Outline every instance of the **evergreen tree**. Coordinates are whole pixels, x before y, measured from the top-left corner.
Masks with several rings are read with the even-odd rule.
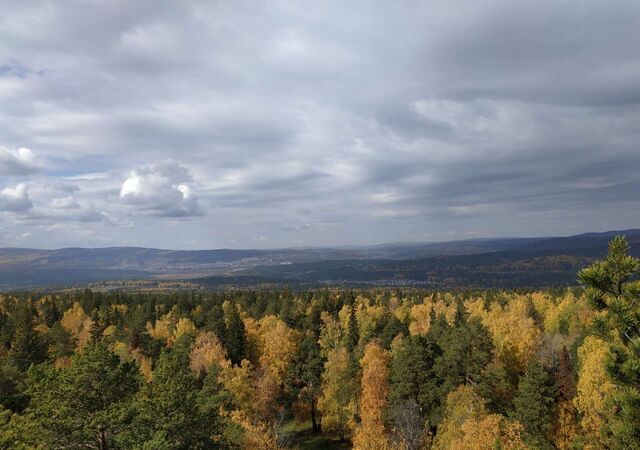
[[[246,355],[247,348],[246,335],[246,331],[244,323],[234,303],[229,307],[229,316],[226,321],[226,329],[224,342],[227,349],[229,358],[232,363],[236,365],[239,365]]]
[[[442,398],[446,398],[447,394],[460,385],[469,383],[475,384],[479,381],[482,372],[492,358],[493,344],[491,337],[488,331],[477,318],[472,318],[456,326],[448,328],[443,332],[436,328],[432,331],[441,335],[437,342],[442,350],[442,354],[438,358],[435,365],[435,373],[442,380],[441,391]],[[432,330],[430,329],[429,336]]]
[[[528,443],[534,448],[549,449],[553,448],[548,436],[552,428],[553,410],[556,395],[552,378],[542,365],[533,360],[529,365],[525,373],[520,380],[516,396],[513,401],[514,405],[513,418],[523,425]]]
[[[296,356],[289,368],[287,375],[287,387],[291,394],[293,400],[303,401],[308,405],[312,423],[312,427],[315,432],[321,432],[321,419],[318,409],[317,403],[322,391],[322,373],[324,365],[324,360],[321,356],[319,346],[312,333],[309,333],[301,343]]]
[[[12,363],[21,371],[26,371],[32,363],[39,363],[47,360],[47,350],[45,342],[38,332],[34,329],[33,318],[33,313],[30,307],[24,307],[19,312],[17,318],[15,331],[11,343],[9,353],[9,357]]]
[[[640,260],[629,255],[629,247],[624,236],[616,236],[610,244],[607,257],[582,270],[579,274],[579,279],[587,288],[587,294],[592,304],[597,310],[606,311],[606,316],[599,316],[594,319],[591,333],[609,342],[611,355],[606,364],[607,371],[619,388],[616,398],[615,416],[611,431],[620,448],[640,448],[640,269]]]
[[[215,443],[213,436],[220,432],[220,420],[217,409],[203,405],[195,376],[188,369],[188,355],[185,351],[175,350],[169,351],[165,350],[161,354],[153,373],[153,380],[144,391],[144,398],[136,405],[140,413],[136,420],[136,434],[130,436],[130,440],[146,448],[163,448],[175,450],[208,449],[214,447]]]
[[[27,384],[27,393],[32,397],[26,415],[38,431],[28,438],[47,448],[91,448],[102,450],[117,448],[131,430],[131,420],[134,414],[132,403],[133,397],[138,389],[140,380],[136,366],[128,363],[121,363],[119,358],[102,344],[90,344],[83,352],[73,356],[70,369],[59,369],[47,364],[31,367],[28,373]]]
[[[408,338],[402,346],[393,356],[390,373],[391,387],[390,399],[394,408],[402,408],[409,400],[413,400],[418,406],[422,418],[431,418],[430,425],[435,425],[440,414],[440,403],[439,381],[434,372],[435,361],[440,356],[441,351],[434,339],[429,336],[415,335]]]

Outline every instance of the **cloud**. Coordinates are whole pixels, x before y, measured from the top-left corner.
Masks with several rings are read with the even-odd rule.
[[[190,173],[185,167],[175,163],[165,163],[133,170],[120,188],[119,198],[122,203],[131,206],[131,211],[166,217],[182,217],[197,216],[202,214],[198,198],[194,193],[191,186],[192,180]]]
[[[19,213],[23,213],[29,210],[33,207],[29,193],[25,184],[19,184],[14,187],[8,187],[0,190],[0,211]]]
[[[14,150],[4,147],[0,147],[0,175],[13,176],[22,176],[37,172],[42,168],[41,162],[32,151],[27,148],[21,148]]]
[[[465,1],[348,2],[334,0],[301,4],[293,2],[158,2],[147,0],[124,5],[100,0],[80,4],[39,0],[37,8],[20,2],[0,17],[0,137],[0,177],[11,178],[4,186],[26,182],[33,209],[3,215],[8,236],[17,236],[31,226],[34,244],[69,245],[91,243],[75,232],[85,227],[107,242],[172,247],[179,233],[202,246],[250,246],[325,245],[446,238],[451,231],[460,237],[471,230],[479,236],[563,234],[609,228],[627,228],[640,222],[640,194],[637,181],[640,165],[640,48],[640,4],[632,0],[615,0],[614,5],[593,0],[522,2],[494,0],[477,4]],[[61,227],[39,242],[40,227],[58,221]],[[254,241],[254,236],[269,236],[269,241]]]

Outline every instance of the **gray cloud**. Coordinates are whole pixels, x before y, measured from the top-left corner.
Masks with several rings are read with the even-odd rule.
[[[27,187],[23,184],[19,184],[14,187],[8,187],[0,190],[0,212],[8,212],[23,213],[31,209],[33,206]]]
[[[635,226],[640,218],[640,150],[640,46],[640,5],[632,0],[516,3],[498,0],[487,2],[323,2],[303,5],[285,1],[269,2],[113,2],[67,3],[42,0],[14,6],[0,17],[0,188],[19,199],[3,200],[5,243],[14,237],[19,245],[150,245],[162,247],[238,247],[335,244],[482,236],[559,234]],[[23,227],[32,227],[29,237],[19,241]],[[21,182],[24,195],[13,192]]]

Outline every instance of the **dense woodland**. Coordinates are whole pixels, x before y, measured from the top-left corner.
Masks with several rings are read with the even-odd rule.
[[[640,308],[639,260],[628,256],[625,239],[613,240],[608,258],[578,273],[579,287],[544,291],[478,291],[364,290],[262,291],[230,290],[223,293],[186,291],[133,293],[120,291],[5,295],[0,299],[0,449],[192,449],[225,448],[267,449],[298,448],[417,449],[621,449],[640,448]]]

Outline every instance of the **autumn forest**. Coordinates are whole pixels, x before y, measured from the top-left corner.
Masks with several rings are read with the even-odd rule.
[[[576,286],[543,291],[375,289],[260,290],[196,291],[71,291],[4,294],[0,299],[0,449],[332,449],[640,449],[640,282],[637,278],[640,261],[628,255],[628,243],[620,236],[611,242],[608,257],[576,273]]]

